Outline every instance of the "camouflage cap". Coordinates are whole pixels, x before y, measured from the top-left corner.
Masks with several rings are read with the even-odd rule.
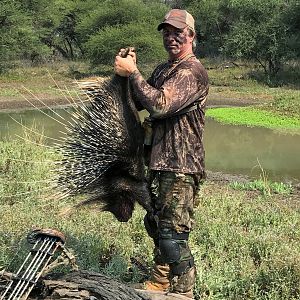
[[[194,22],[195,23],[193,16],[185,10],[177,9],[172,9],[165,15],[164,20],[163,22],[158,25],[157,29],[160,31],[166,23],[180,29],[182,29],[188,26],[188,27],[195,32]]]

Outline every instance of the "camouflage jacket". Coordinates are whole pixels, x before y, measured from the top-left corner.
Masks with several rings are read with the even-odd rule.
[[[167,62],[160,65],[155,69],[150,78],[146,81],[138,71],[134,72],[130,77],[130,81],[134,96],[149,113],[153,120],[153,139],[149,169],[186,173],[196,173],[204,175],[205,171],[204,158],[203,136],[204,120],[204,111],[208,89],[208,77],[206,71],[198,59],[194,55],[180,62]],[[195,94],[197,98],[196,102],[199,104],[196,109],[180,114],[180,112],[188,107],[192,106],[195,101]]]

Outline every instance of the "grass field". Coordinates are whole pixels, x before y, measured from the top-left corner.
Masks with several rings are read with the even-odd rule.
[[[300,117],[300,94],[299,87],[300,69],[299,64],[295,63],[291,66],[284,68],[277,78],[270,82],[263,76],[262,71],[250,63],[222,63],[216,59],[214,60],[203,59],[202,62],[207,69],[210,80],[209,105],[211,100],[218,99],[218,105],[226,104],[231,99],[236,99],[235,103],[243,105],[245,101],[249,104],[261,104],[258,108],[281,114],[284,117]],[[14,107],[14,102],[22,101],[26,102],[23,95],[28,96],[28,89],[36,97],[52,104],[51,100],[63,101],[63,96],[61,90],[65,91],[74,89],[74,80],[91,76],[107,76],[113,74],[113,67],[104,65],[92,67],[83,62],[57,62],[37,67],[32,67],[25,62],[19,62],[18,67],[5,74],[0,75],[0,104],[8,101],[8,106]],[[154,65],[139,65],[142,72],[147,79]]]
[[[191,235],[191,246],[196,262],[198,272],[195,293],[197,299],[222,300],[254,299],[259,300],[300,300],[300,212],[299,193],[292,188],[281,183],[271,183],[262,175],[261,180],[246,183],[234,182],[230,184],[220,182],[206,181],[199,196],[200,203],[195,212],[196,225]],[[24,132],[24,141],[0,141],[0,269],[16,270],[28,251],[25,237],[30,230],[37,227],[47,227],[59,229],[67,236],[67,246],[73,249],[80,268],[101,272],[124,282],[136,282],[142,280],[144,275],[131,262],[132,257],[144,263],[147,268],[151,266],[153,245],[144,228],[143,221],[144,211],[137,206],[132,219],[127,223],[119,223],[108,213],[101,213],[94,208],[84,208],[77,210],[68,217],[62,217],[59,213],[81,199],[73,198],[58,200],[52,187],[55,163],[61,158],[53,149],[43,146],[43,137]],[[298,122],[299,98],[296,84],[283,84],[279,87],[271,88],[261,81],[257,81],[250,76],[251,71],[248,66],[210,69],[212,97],[223,98],[249,98],[259,105],[259,113],[252,108],[244,110],[250,122],[261,113],[265,113],[257,119],[266,119],[266,114],[270,113],[288,121],[288,125]],[[44,99],[60,97],[59,87],[71,87],[73,78],[96,72],[79,63],[49,65],[39,69],[21,67],[0,78],[0,101],[13,102],[22,98],[17,91],[22,84]],[[228,123],[233,117],[229,115],[237,108],[216,112]],[[238,110],[235,115],[240,115],[244,111]],[[55,82],[50,77],[55,77]]]
[[[275,189],[267,180],[250,184],[225,184],[207,181],[204,185],[199,197],[200,203],[195,212],[196,225],[191,237],[191,246],[198,268],[197,283],[194,294],[202,299],[250,299],[295,300],[300,298],[300,205],[292,190],[283,187]],[[51,186],[54,163],[61,157],[49,148],[44,148],[42,139],[26,134],[27,141],[12,141],[0,142],[0,203],[1,207],[0,214],[1,223],[0,230],[0,267],[15,271],[29,250],[24,238],[30,230],[37,227],[58,229],[67,235],[67,245],[75,252],[80,268],[101,272],[124,282],[137,282],[145,276],[131,262],[132,257],[143,262],[146,267],[151,266],[153,244],[147,235],[143,225],[143,217],[145,213],[140,207],[136,207],[133,218],[127,223],[118,223],[110,213],[100,213],[94,208],[84,208],[77,210],[68,217],[62,217],[59,213],[81,199],[71,198],[59,200],[54,196],[54,191]]]

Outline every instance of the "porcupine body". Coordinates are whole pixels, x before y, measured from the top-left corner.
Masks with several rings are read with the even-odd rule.
[[[136,201],[142,205],[147,211],[151,211],[150,204],[150,197],[145,179],[143,153],[143,132],[140,120],[128,87],[128,79],[114,74],[112,79],[104,82],[96,79],[79,82],[79,87],[91,100],[90,105],[82,107],[77,114],[76,120],[68,129],[69,133],[61,150],[63,158],[58,179],[58,185],[62,193],[69,195],[86,195],[86,199],[81,204],[96,202],[101,204],[102,210],[109,211],[120,221],[125,222],[129,220],[132,215]]]

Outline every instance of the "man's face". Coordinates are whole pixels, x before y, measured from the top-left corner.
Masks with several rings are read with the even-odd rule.
[[[179,29],[170,25],[165,25],[162,31],[163,39],[163,43],[166,50],[169,54],[170,58],[178,58],[183,54],[187,52],[192,50],[192,46],[193,36],[189,36],[189,32],[187,27],[183,29]]]

